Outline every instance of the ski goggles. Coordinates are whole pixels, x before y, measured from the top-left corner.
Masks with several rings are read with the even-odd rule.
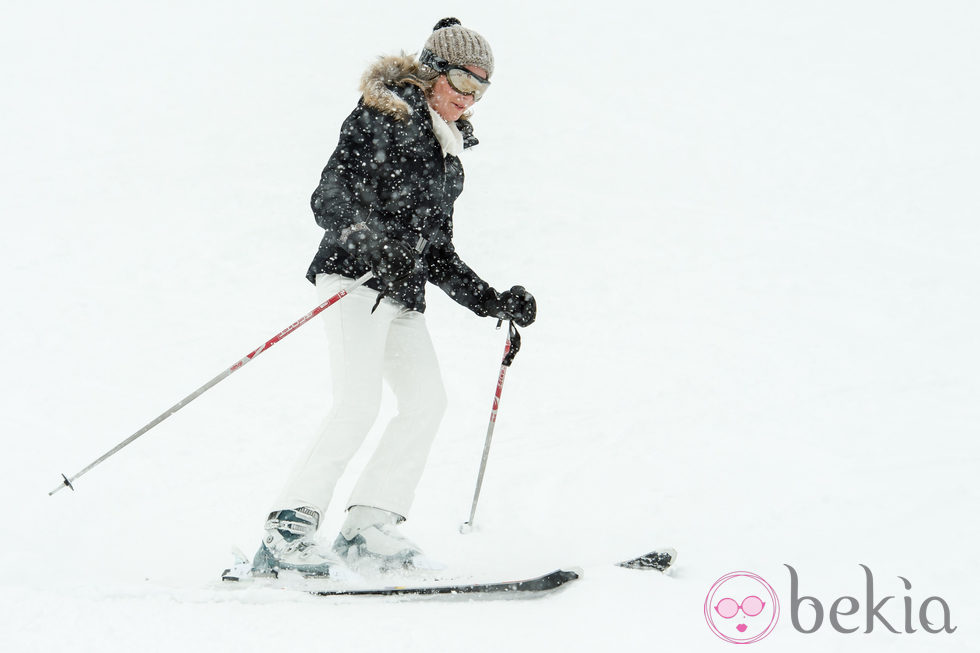
[[[740,605],[733,598],[723,598],[715,607],[716,612],[723,618],[728,619],[735,617],[740,608],[746,616],[753,617],[759,615],[763,610],[766,604],[758,597],[753,595],[745,598]]]
[[[430,67],[439,73],[445,75],[450,86],[459,93],[473,96],[475,102],[480,100],[490,84],[489,80],[481,77],[461,66],[454,65],[436,55],[428,49],[423,49],[419,57],[419,62]]]

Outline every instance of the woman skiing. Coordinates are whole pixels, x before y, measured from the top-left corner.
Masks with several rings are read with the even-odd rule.
[[[418,546],[401,534],[396,526],[407,516],[433,440],[445,410],[446,398],[437,361],[423,315],[427,281],[475,313],[527,326],[535,320],[536,302],[520,285],[498,293],[462,261],[453,247],[453,206],[463,187],[463,170],[458,155],[477,142],[466,112],[489,88],[495,63],[487,40],[452,17],[437,23],[418,58],[403,55],[382,58],[361,77],[362,99],[342,125],[339,141],[311,198],[315,220],[326,231],[306,276],[324,300],[370,270],[375,276],[323,315],[328,334],[334,402],[309,453],[302,458],[266,521],[263,541],[253,563],[256,572],[290,568],[308,575],[338,576],[338,565],[383,569],[432,567]],[[398,413],[390,422],[347,503],[347,517],[332,547],[319,542],[315,535],[339,477],[364,440],[378,414],[384,379],[397,397]]]

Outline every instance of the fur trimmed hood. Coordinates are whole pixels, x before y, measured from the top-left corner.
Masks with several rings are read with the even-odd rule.
[[[359,87],[366,105],[400,120],[407,120],[414,110],[399,93],[394,92],[390,87],[403,87],[407,84],[422,85],[426,83],[422,78],[419,64],[411,55],[382,56],[363,73]]]

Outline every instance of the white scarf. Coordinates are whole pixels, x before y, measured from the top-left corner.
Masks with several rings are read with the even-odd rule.
[[[452,155],[457,157],[463,152],[463,137],[455,123],[449,123],[445,120],[429,105],[427,105],[431,114],[434,133],[442,149],[444,156]]]

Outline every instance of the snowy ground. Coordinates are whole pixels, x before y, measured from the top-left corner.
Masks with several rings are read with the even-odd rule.
[[[299,643],[327,650],[724,650],[701,613],[710,586],[728,571],[752,570],[773,584],[785,610],[767,650],[980,650],[977,626],[980,382],[980,242],[979,9],[971,2],[769,2],[539,4],[345,3],[7,3],[0,31],[0,195],[4,362],[2,394],[0,649],[7,651],[270,651]],[[457,247],[469,264],[498,287],[522,282],[538,296],[540,313],[508,378],[475,534],[456,534],[469,507],[504,336],[433,290],[428,318],[449,387],[451,405],[406,530],[435,556],[479,578],[498,579],[581,565],[585,577],[560,594],[532,602],[321,600],[289,592],[231,590],[215,581],[232,545],[255,548],[265,510],[326,409],[325,340],[317,325],[306,327],[79,482],[77,492],[47,496],[62,472],[72,474],[316,304],[304,272],[319,237],[306,203],[374,55],[419,48],[432,24],[449,12],[487,35],[498,59],[494,85],[474,118],[482,146],[466,154],[467,188],[457,206]],[[788,563],[801,574],[801,591],[829,605],[840,595],[860,597],[863,626],[865,585],[861,562],[874,571],[876,598],[896,595],[884,612],[901,629],[903,600],[942,596],[950,605],[955,634],[871,632],[799,634],[790,623]],[[608,565],[663,543],[680,549],[680,564],[673,578]],[[327,535],[341,517],[327,515]]]

